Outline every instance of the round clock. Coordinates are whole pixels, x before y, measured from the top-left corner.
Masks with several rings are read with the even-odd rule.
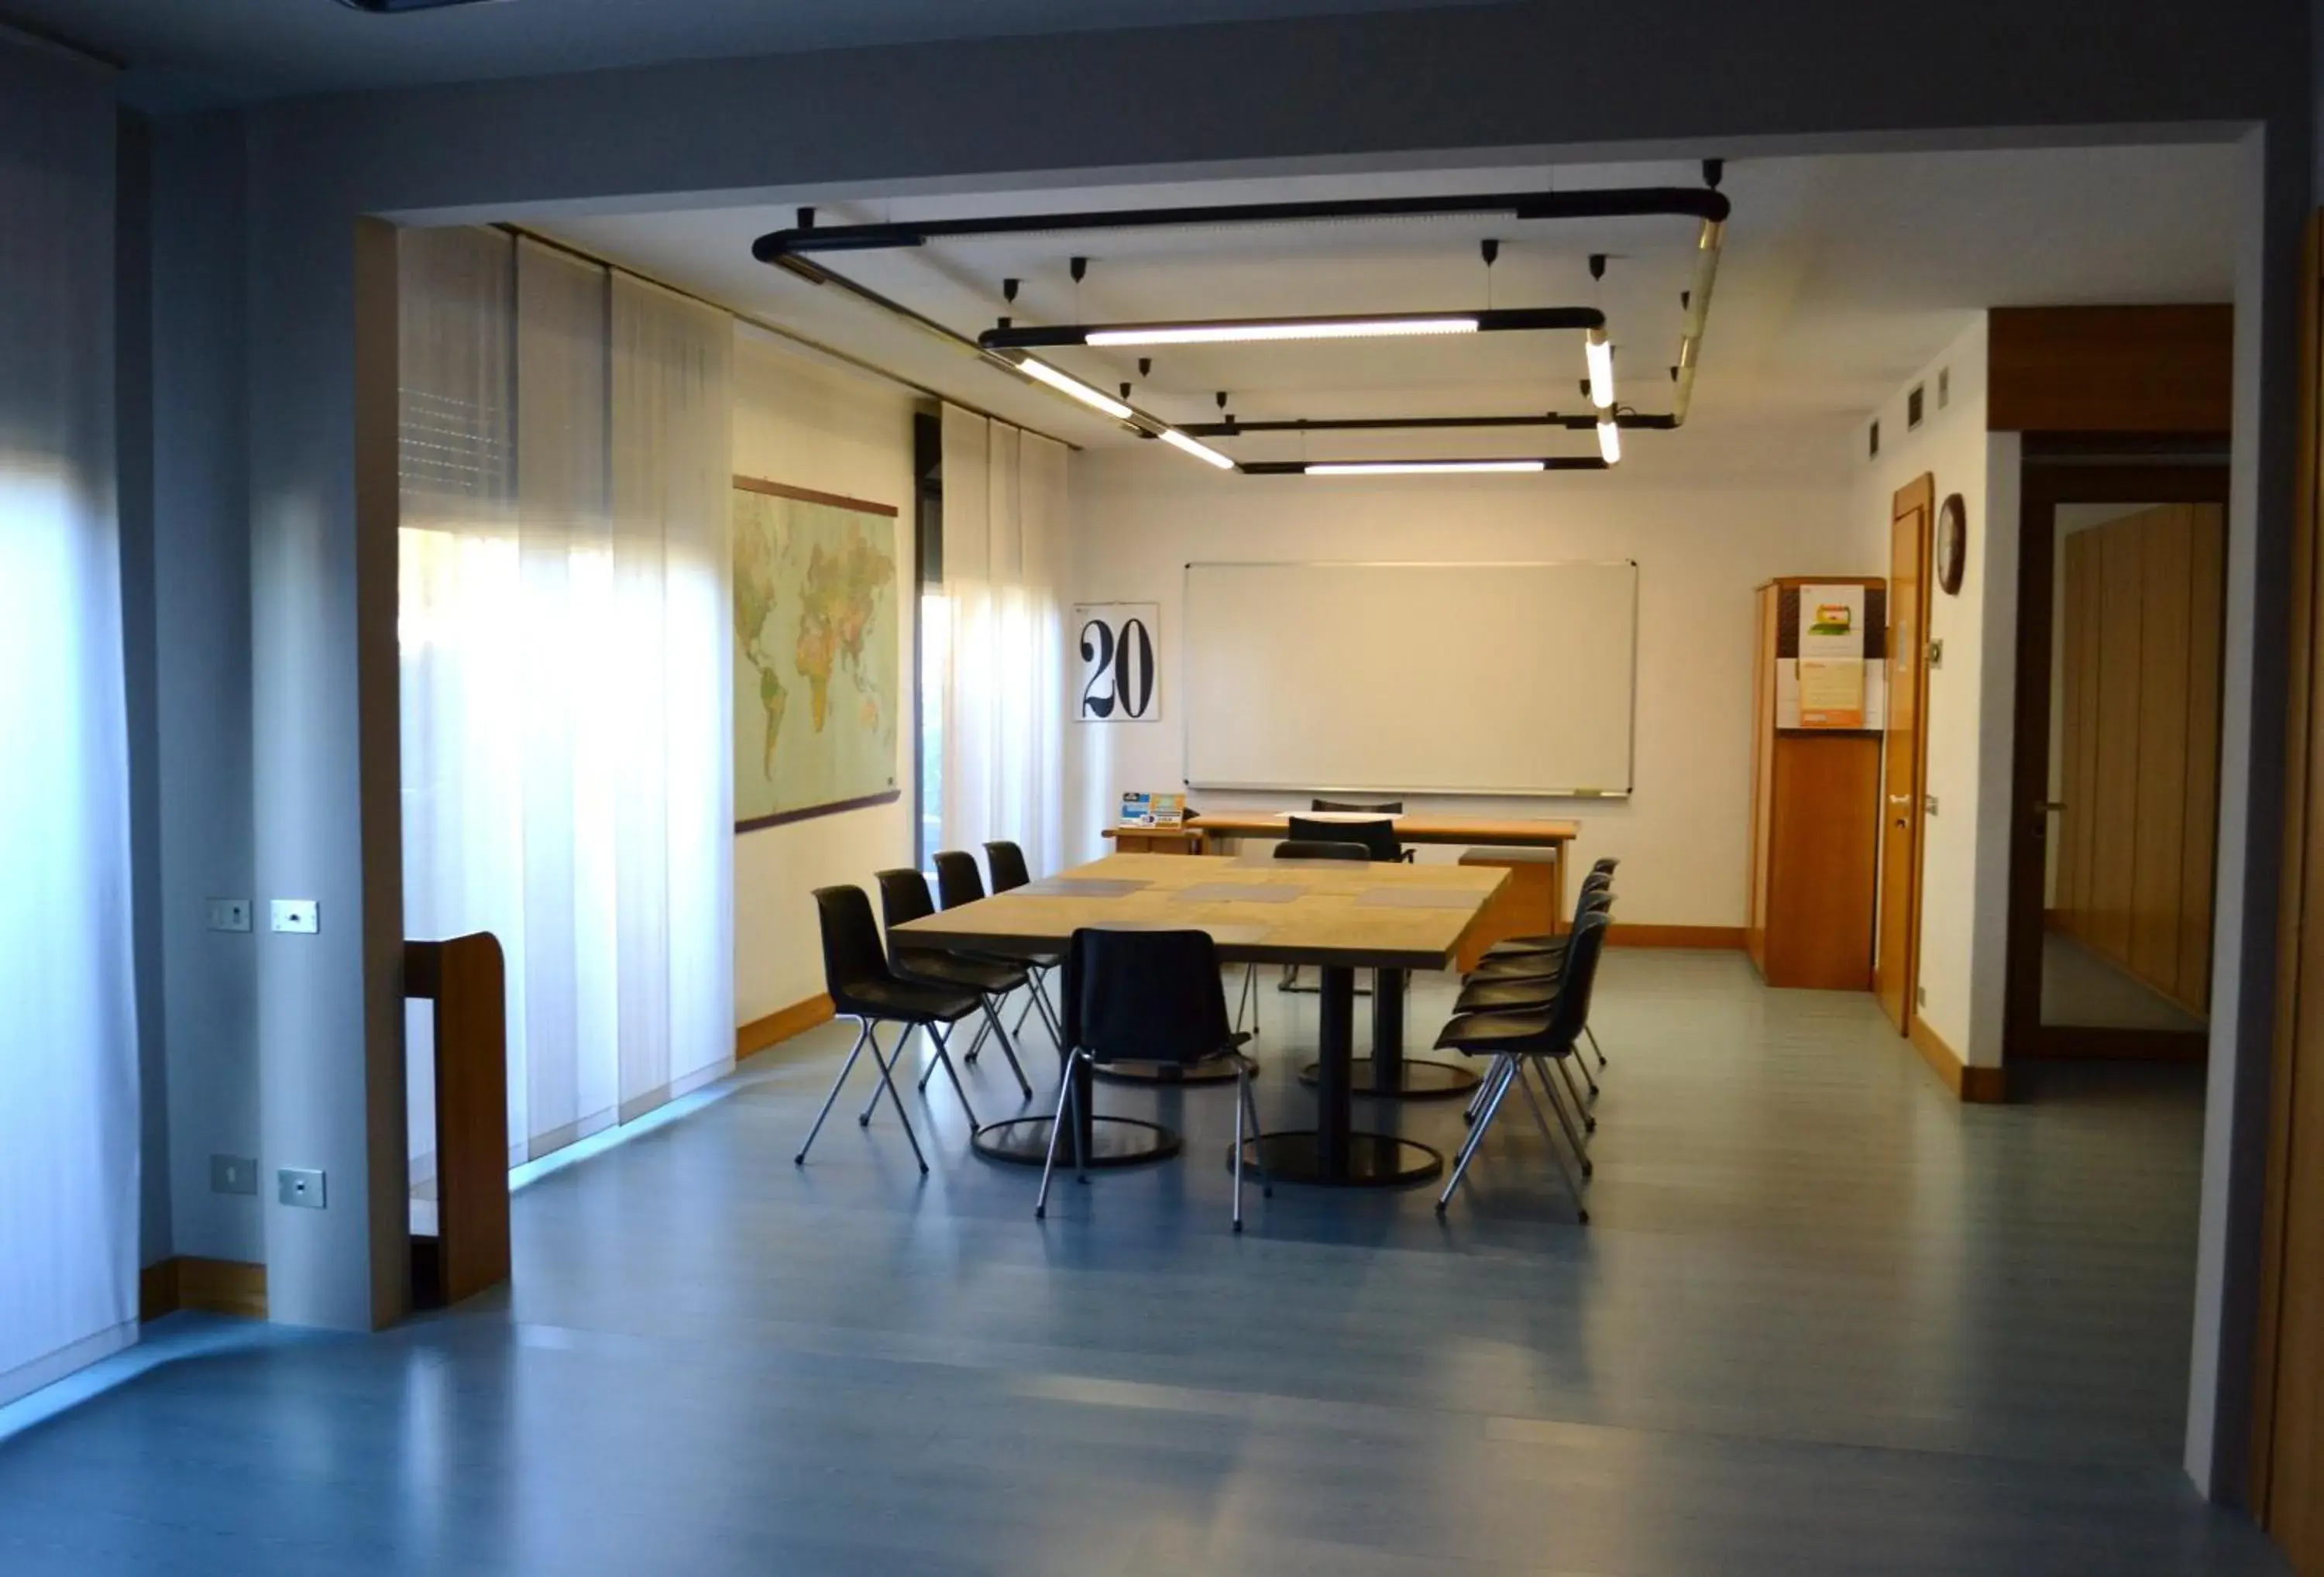
[[[1948,595],[1960,594],[1965,566],[1967,525],[1965,503],[1962,495],[1957,493],[1946,496],[1940,509],[1934,541],[1935,568],[1938,584]]]

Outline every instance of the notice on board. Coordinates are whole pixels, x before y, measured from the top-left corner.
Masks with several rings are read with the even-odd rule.
[[[1805,585],[1799,588],[1796,640],[1795,716],[1786,724],[1801,728],[1858,729],[1878,725],[1868,721],[1866,636],[1867,587],[1856,585]]]

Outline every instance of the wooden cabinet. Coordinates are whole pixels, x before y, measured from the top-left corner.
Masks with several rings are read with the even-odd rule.
[[[1754,665],[1754,730],[1747,951],[1771,986],[1840,990],[1871,989],[1881,776],[1881,740],[1877,731],[1778,728],[1779,664],[1797,655],[1785,637],[1786,613],[1802,585],[1865,585],[1875,605],[1867,608],[1867,656],[1877,669],[1881,658],[1880,581],[1854,577],[1792,578],[1760,587]]]

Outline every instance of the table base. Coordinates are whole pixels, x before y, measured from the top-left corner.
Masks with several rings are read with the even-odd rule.
[[[1110,1083],[1154,1086],[1202,1085],[1233,1083],[1237,1076],[1236,1064],[1229,1058],[1213,1057],[1193,1065],[1121,1063],[1096,1065],[1092,1071],[1094,1078]]]
[[[1384,1089],[1379,1086],[1376,1061],[1366,1057],[1352,1060],[1350,1083],[1351,1095],[1389,1099],[1434,1100],[1463,1096],[1474,1091],[1482,1080],[1471,1067],[1448,1063],[1409,1058],[1400,1059],[1400,1075],[1394,1087]],[[1303,1084],[1313,1086],[1318,1081],[1319,1065],[1310,1062],[1298,1074]]]
[[[1358,1131],[1349,1134],[1345,1173],[1326,1175],[1317,1154],[1320,1135],[1314,1130],[1277,1130],[1245,1143],[1245,1166],[1263,1165],[1269,1180],[1338,1187],[1373,1188],[1402,1186],[1434,1178],[1443,1172],[1443,1157],[1431,1147],[1391,1135]]]
[[[1093,1169],[1126,1167],[1169,1158],[1180,1153],[1184,1141],[1178,1133],[1159,1124],[1123,1117],[1094,1116],[1086,1164]],[[977,1130],[972,1140],[974,1152],[992,1161],[1038,1167],[1047,1161],[1053,1117],[1037,1116],[991,1122]],[[1074,1162],[1070,1137],[1062,1139],[1056,1157],[1058,1168],[1071,1171]]]

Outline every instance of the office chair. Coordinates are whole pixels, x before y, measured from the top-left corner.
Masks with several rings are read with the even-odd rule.
[[[1020,846],[1013,841],[998,840],[984,843],[992,893],[996,895],[1029,885],[1030,874]],[[1028,996],[1011,1028],[1014,1033],[1021,1036],[1025,1020],[1034,1010],[1033,997],[1039,997],[1046,1025],[1055,1018],[1047,997],[1047,980],[1052,972],[1062,965],[1061,953],[1030,954],[1022,960],[1030,976]]]
[[[1486,1012],[1454,1018],[1439,1035],[1435,1047],[1492,1059],[1486,1076],[1487,1098],[1436,1206],[1443,1213],[1513,1085],[1521,1092],[1574,1200],[1579,1222],[1590,1219],[1582,1196],[1582,1185],[1552,1132],[1526,1069],[1536,1068],[1542,1090],[1586,1176],[1594,1169],[1543,1065],[1570,1057],[1586,1023],[1609,919],[1600,912],[1578,918],[1556,995],[1548,1007],[1535,1012]]]
[[[982,876],[974,856],[964,851],[941,851],[933,856],[941,908],[947,911],[986,898]],[[1045,995],[1037,990],[1028,993],[1047,1028],[1062,1050],[1062,1031]],[[1030,962],[1021,957],[1001,958],[1001,962],[1021,964]]]
[[[923,1175],[930,1170],[892,1081],[893,1063],[878,1044],[876,1026],[891,1022],[925,1029],[936,1047],[936,1061],[948,1074],[973,1130],[977,1120],[948,1054],[944,1028],[976,1011],[978,998],[972,990],[904,981],[890,970],[867,895],[854,885],[816,889],[826,983],[837,1016],[855,1019],[860,1034],[795,1160],[802,1166],[839,1093],[867,1044]],[[868,1107],[858,1125],[868,1128],[872,1111]]]
[[[897,946],[896,928],[936,912],[924,875],[916,869],[899,868],[876,872],[891,967],[898,977],[911,982],[969,990],[976,994],[984,1021],[968,1053],[972,1057],[986,1033],[995,1033],[1024,1096],[1029,1100],[1033,1093],[1018,1057],[1011,1038],[998,1015],[996,1003],[1012,991],[1028,986],[1029,977],[1026,966],[948,951]],[[934,1069],[932,1065],[918,1084],[923,1092]]]
[[[1242,1231],[1242,1169],[1246,1137],[1263,1137],[1249,1081],[1255,1066],[1240,1049],[1248,1038],[1229,1028],[1216,946],[1206,932],[1083,929],[1073,933],[1063,973],[1063,1016],[1068,1050],[1036,1210],[1036,1219],[1043,1219],[1061,1139],[1070,1121],[1077,1176],[1087,1183],[1086,1156],[1082,1151],[1081,1120],[1087,1094],[1076,1073],[1120,1061],[1191,1066],[1223,1057],[1234,1065],[1237,1102],[1233,1154],[1232,1228]],[[1273,1192],[1262,1164],[1258,1164],[1264,1194]]]

